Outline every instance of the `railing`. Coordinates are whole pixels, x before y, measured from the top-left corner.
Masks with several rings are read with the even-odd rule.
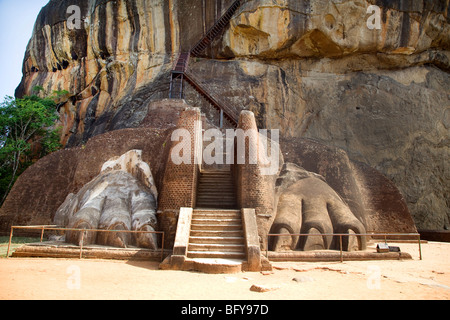
[[[388,236],[417,237],[418,246],[419,250],[419,257],[421,261],[422,259],[421,242],[419,233],[370,233],[358,234],[354,233],[350,234],[336,233],[312,234],[308,234],[302,233],[296,234],[286,233],[284,234],[267,234],[266,258],[268,258],[269,244],[269,238],[277,236],[313,236],[338,236],[339,240],[340,248],[339,247],[340,255],[340,261],[343,262],[343,254],[342,237],[356,236],[375,237],[379,236],[384,238],[386,244]]]
[[[148,231],[126,230],[116,230],[94,229],[86,229],[68,228],[64,228],[59,226],[53,225],[40,225],[38,226],[11,226],[11,228],[8,246],[7,253],[6,257],[8,258],[10,253],[10,249],[13,236],[14,229],[40,230],[41,230],[40,241],[41,243],[43,240],[44,233],[47,229],[47,231],[69,231],[82,232],[81,236],[80,249],[80,254],[79,256],[82,260],[83,247],[84,243],[83,243],[85,235],[89,232],[100,232],[131,233],[135,234],[142,233],[146,233],[161,234],[162,237],[161,242],[161,261],[163,260],[164,254],[164,232],[160,231]]]
[[[183,79],[187,80],[197,92],[201,94],[210,104],[220,112],[220,127],[223,128],[223,116],[234,126],[237,126],[238,118],[233,109],[226,104],[212,96],[209,92],[212,92],[208,87],[203,84],[194,77],[188,70],[189,59],[191,55],[195,57],[199,54],[206,48],[207,44],[211,42],[229,22],[232,17],[241,4],[241,0],[236,0],[228,9],[214,24],[190,50],[189,52],[181,52],[181,48],[172,70],[169,94],[170,99],[174,97],[175,85],[175,80],[179,80],[179,98],[183,99]]]
[[[213,92],[213,90],[209,88],[209,86],[201,82],[191,73],[186,71],[184,74],[189,83],[193,86],[195,90],[205,97],[214,107],[220,111],[223,110],[225,117],[229,120],[232,125],[236,126],[238,122],[238,115],[233,111],[231,107],[224,102],[217,99],[212,96],[209,92]]]
[[[175,62],[173,67],[172,72],[177,73],[183,73],[187,70],[190,57],[190,52],[181,52],[181,50]]]
[[[220,32],[230,21],[231,18],[235,12],[239,7],[241,5],[241,1],[237,0],[230,7],[214,24],[191,49],[191,55],[195,57],[201,53],[206,47]]]

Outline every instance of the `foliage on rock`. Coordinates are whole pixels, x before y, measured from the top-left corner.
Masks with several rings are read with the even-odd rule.
[[[0,192],[1,196],[0,201],[3,202],[12,186],[17,178],[28,166],[32,164],[34,159],[42,157],[60,148],[58,128],[55,128],[54,123],[57,117],[55,100],[65,92],[55,92],[57,96],[42,98],[37,95],[26,96],[17,100],[8,96],[0,105]],[[38,87],[35,90],[40,91]]]

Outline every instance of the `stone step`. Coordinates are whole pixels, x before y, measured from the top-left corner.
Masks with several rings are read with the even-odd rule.
[[[232,182],[233,180],[231,176],[229,175],[209,175],[207,176],[201,175],[199,180],[202,181],[206,181],[210,180],[214,181],[217,180],[230,181]]]
[[[222,163],[223,169],[215,170],[203,170],[199,173],[203,174],[207,174],[205,175],[212,174],[231,174],[230,167],[229,165],[223,164]]]
[[[216,198],[212,198],[210,199],[197,199],[197,208],[212,208],[221,209],[219,208],[228,209],[234,209],[237,207],[228,208],[229,206],[236,205],[236,201],[235,199],[231,199],[227,200],[225,199],[217,200]],[[220,206],[227,206],[226,208]]]
[[[234,185],[231,183],[226,183],[215,180],[212,182],[199,182],[198,188],[199,187],[214,187],[218,186],[230,188],[234,190]]]
[[[229,236],[231,237],[219,236],[191,236],[189,239],[189,243],[195,244],[199,243],[204,244],[243,244],[245,239],[243,238],[245,237],[235,237]]]
[[[234,185],[215,183],[207,183],[209,184],[204,183],[198,185],[198,189],[196,190],[206,190],[210,189],[219,190],[226,190],[233,191],[235,190]]]
[[[202,179],[217,179],[232,180],[232,175],[228,173],[229,174],[200,174],[199,178]]]
[[[233,209],[237,208],[237,204],[235,203],[222,203],[218,204],[206,203],[197,203],[196,207],[198,208],[207,209],[216,209],[220,208],[229,209]]]
[[[191,231],[203,230],[214,231],[212,230],[219,231],[238,231],[242,230],[242,225],[241,223],[237,224],[206,224],[200,223],[202,224],[196,224],[193,220],[191,226]]]
[[[193,214],[212,214],[216,213],[231,214],[240,214],[242,210],[238,209],[194,209],[193,212]]]
[[[213,181],[215,182],[207,182],[209,183],[200,182],[197,187],[197,190],[202,189],[209,189],[207,188],[214,189],[227,190],[234,191],[235,189],[234,185],[218,181]]]
[[[241,219],[241,215],[240,211],[236,212],[231,212],[229,213],[220,211],[216,212],[200,212],[198,213],[194,211],[192,218],[193,219],[205,219],[209,218],[222,219]]]
[[[212,199],[198,199],[197,202],[197,207],[200,208],[222,208],[219,206],[225,206],[236,205],[236,201],[235,199],[231,199],[227,200],[226,199],[222,200],[223,199],[210,198]],[[224,208],[226,207],[221,207]]]
[[[223,185],[199,185],[197,191],[197,193],[207,192],[209,191],[218,193],[217,192],[235,193],[234,187]]]
[[[209,179],[213,179],[228,180],[233,181],[232,176],[228,174],[228,175],[223,174],[217,175],[216,174],[206,175],[205,175],[204,174],[199,176],[200,179],[205,179],[205,180]]]
[[[218,171],[202,172],[199,174],[202,176],[223,176],[230,177],[232,176],[231,171],[227,171],[223,170],[222,171]]]
[[[219,180],[217,179],[213,179],[215,180],[208,181],[204,181],[200,180],[198,186],[199,187],[208,187],[221,186],[225,187],[232,188],[234,189],[234,185],[232,182]]]
[[[219,188],[213,189],[209,188],[211,189],[208,189],[198,190],[197,194],[199,195],[208,194],[215,195],[217,196],[221,194],[228,195],[233,195],[236,193],[232,190],[220,190]]]
[[[219,243],[221,244],[199,243],[189,243],[188,250],[189,251],[198,251],[219,252],[244,252],[245,248],[244,244],[227,244]]]
[[[233,195],[229,195],[227,194],[222,196],[218,196],[214,194],[209,194],[204,193],[206,194],[201,194],[197,196],[197,200],[198,202],[202,201],[207,202],[209,201],[214,203],[221,202],[230,202],[234,203],[236,197]]]
[[[207,218],[192,218],[192,222],[191,223],[195,225],[203,224],[212,225],[242,225],[242,222],[240,218],[238,219],[227,219]]]
[[[242,266],[243,262],[242,259],[234,259],[212,258],[193,258],[188,260],[192,261],[195,270],[201,272],[213,274],[236,273],[242,273]],[[191,271],[191,268],[187,269]]]
[[[243,252],[231,252],[211,251],[188,251],[187,256],[189,258],[213,258],[234,259],[244,259],[245,257],[245,253]]]
[[[206,176],[211,175],[222,176],[230,176],[231,174],[231,170],[230,172],[229,167],[225,167],[227,168],[223,170],[218,170],[204,171],[200,172],[201,175],[205,175]]]
[[[207,192],[216,193],[235,194],[235,192],[234,188],[229,188],[225,186],[222,186],[219,185],[215,186],[210,186],[206,187],[200,186],[199,187],[197,190],[197,194],[201,194]]]
[[[227,193],[222,196],[214,193],[204,192],[203,193],[197,194],[197,199],[211,200],[221,202],[219,201],[230,200],[235,200],[235,195]]]
[[[237,205],[236,201],[222,202],[218,202],[214,201],[216,202],[198,202],[196,206],[197,209],[237,209]]]
[[[227,238],[234,237],[243,237],[244,234],[242,229],[237,229],[225,230],[221,229],[217,230],[212,230],[201,228],[196,230],[191,228],[190,236],[193,237],[223,237]]]
[[[225,204],[216,205],[200,204],[201,205],[197,205],[196,208],[207,209],[215,209],[219,208],[228,209],[233,209],[237,208],[237,205],[235,204],[223,205]]]
[[[234,200],[236,196],[235,195],[234,193],[225,192],[218,194],[220,193],[216,192],[205,191],[197,194],[197,199],[203,198],[206,199],[221,200],[226,199],[230,199]]]

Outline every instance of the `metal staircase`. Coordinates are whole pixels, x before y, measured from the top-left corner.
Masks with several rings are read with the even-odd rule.
[[[196,57],[196,56],[200,55],[203,51],[212,41],[229,23],[232,17],[241,4],[241,0],[236,0],[231,6],[216,22],[206,33],[201,40],[198,41],[192,48],[190,52],[192,56]]]
[[[236,0],[231,6],[215,23],[192,48],[189,52],[181,52],[178,57],[171,72],[171,80],[170,85],[169,98],[174,98],[183,99],[184,95],[184,80],[190,84],[198,93],[216,109],[220,112],[220,127],[223,128],[223,119],[229,120],[230,124],[236,127],[238,120],[238,116],[231,107],[211,94],[212,90],[211,90],[191,73],[188,70],[190,56],[196,57],[201,54],[214,38],[220,34],[229,23],[232,17],[241,4],[241,0]]]

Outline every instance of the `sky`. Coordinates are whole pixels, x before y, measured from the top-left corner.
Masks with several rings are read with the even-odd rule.
[[[41,8],[47,4],[50,0],[0,0],[0,103],[6,95],[14,96],[14,91],[21,81],[22,75],[22,65],[25,52],[28,43],[31,37],[35,21]]]

